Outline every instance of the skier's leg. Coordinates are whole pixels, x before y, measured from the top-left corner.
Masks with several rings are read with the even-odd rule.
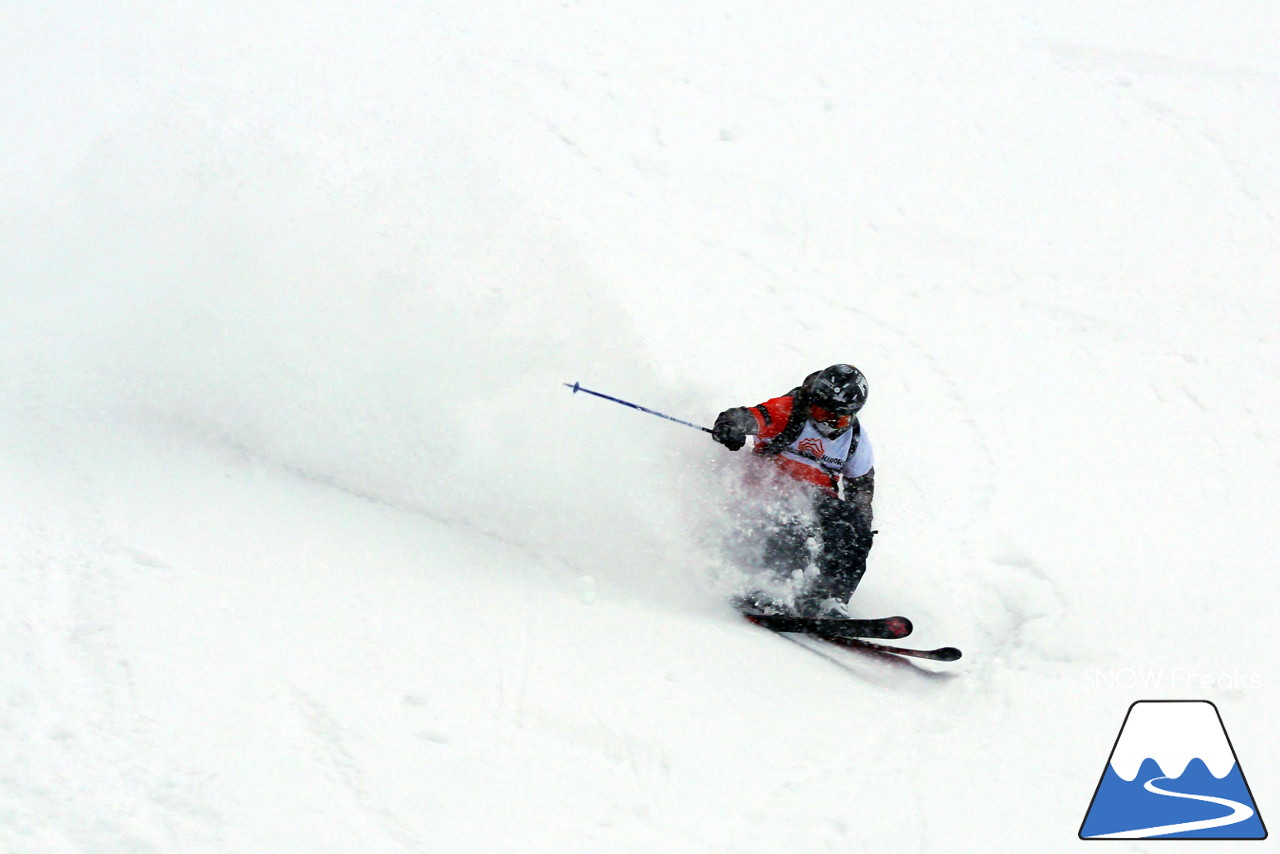
[[[773,526],[768,534],[764,550],[764,564],[776,577],[784,578],[798,570],[802,571],[808,563],[808,541],[811,534],[810,529],[798,520],[785,520]]]
[[[866,560],[872,544],[872,536],[869,525],[856,507],[837,498],[824,495],[815,500],[815,508],[822,537],[822,552],[818,565],[821,573],[810,591],[809,598],[814,606],[820,607],[824,600],[833,599],[841,605],[846,605],[859,584],[866,570]]]
[[[804,511],[808,502],[784,501],[779,500],[762,506],[746,527],[748,532],[743,544],[753,546],[754,556],[741,564],[755,569],[755,581],[735,597],[735,605],[742,610],[765,612],[791,612],[798,594],[803,588],[803,579],[813,560],[810,542],[819,534],[812,514]]]

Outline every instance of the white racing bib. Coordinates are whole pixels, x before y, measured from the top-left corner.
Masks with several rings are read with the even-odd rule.
[[[807,420],[803,430],[793,443],[779,454],[783,458],[816,468],[832,477],[842,474],[853,479],[865,475],[874,465],[873,450],[864,426],[857,431],[850,429],[833,438],[824,437],[812,420]],[[856,432],[858,440],[856,446],[852,443]]]

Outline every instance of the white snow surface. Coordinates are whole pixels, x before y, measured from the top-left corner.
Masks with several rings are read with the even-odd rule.
[[[0,485],[0,850],[7,852],[769,852],[1069,850],[1128,705],[1139,698],[1211,699],[1220,707],[1262,814],[1280,802],[1280,741],[1275,740],[1280,365],[1280,5],[1266,2],[684,3],[163,2],[12,4],[5,9],[0,96]],[[705,425],[723,408],[766,400],[837,360],[856,363],[871,381],[864,421],[877,442],[877,538],[855,612],[912,617],[917,645],[960,645],[966,657],[950,666],[819,656],[737,620],[723,604],[723,490],[741,461],[701,433],[562,388],[575,381]]]
[[[1120,777],[1127,781],[1135,780],[1145,759],[1154,759],[1165,776],[1176,779],[1181,776],[1192,759],[1200,758],[1213,775],[1220,779],[1229,774],[1236,763],[1230,743],[1213,705],[1208,702],[1138,702],[1130,709],[1110,760],[1111,766]]]

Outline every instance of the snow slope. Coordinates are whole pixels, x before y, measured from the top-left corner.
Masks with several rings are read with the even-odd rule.
[[[1200,697],[1217,702],[1264,820],[1279,795],[1275,665],[1278,348],[1280,15],[1273,4],[938,3],[582,4],[231,3],[22,6],[6,10],[0,199],[0,483],[0,643],[0,849],[17,852],[846,851],[1067,850],[1131,701]],[[733,620],[721,604],[715,541],[724,482],[740,461],[696,432],[562,389],[575,380],[705,424],[721,409],[771,397],[835,360],[857,363],[872,383],[864,419],[878,454],[877,543],[857,609],[912,616],[921,644],[962,646],[966,658],[942,669],[859,657],[828,661]]]

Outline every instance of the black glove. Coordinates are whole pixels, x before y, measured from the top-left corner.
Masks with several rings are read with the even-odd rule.
[[[719,414],[711,432],[712,438],[732,451],[740,450],[745,443],[748,432],[747,426],[744,422],[744,418],[753,420],[749,414],[740,408],[732,408]]]

